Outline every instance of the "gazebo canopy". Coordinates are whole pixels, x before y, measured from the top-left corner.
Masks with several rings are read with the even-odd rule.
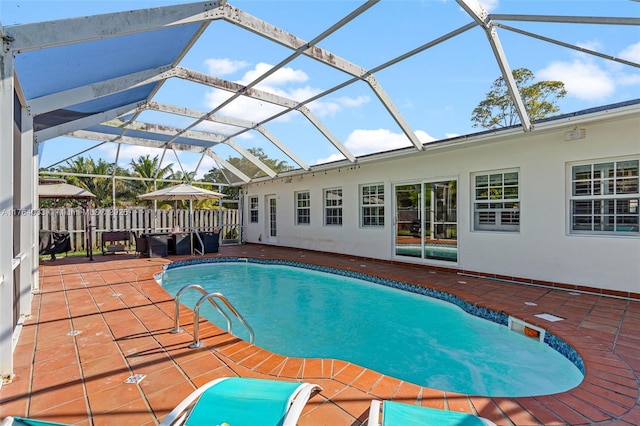
[[[539,15],[540,2],[528,2],[528,14],[521,13],[524,2],[504,2],[514,13],[491,14],[476,0],[460,0],[445,2],[305,2],[308,22],[290,23],[301,32],[315,32],[311,37],[302,37],[282,26],[293,2],[272,2],[280,27],[221,0],[190,3],[43,22],[10,25],[1,28],[5,49],[13,55],[20,94],[34,119],[34,139],[40,146],[61,137],[95,141],[94,147],[106,144],[132,145],[169,152],[188,152],[202,159],[212,159],[232,185],[254,180],[225,159],[228,152],[245,158],[259,169],[259,177],[276,177],[278,173],[250,152],[250,143],[297,170],[307,171],[322,167],[316,158],[305,157],[306,147],[328,145],[326,161],[352,166],[361,159],[347,143],[348,131],[337,135],[332,130],[331,112],[342,103],[377,102],[384,119],[353,116],[352,120],[372,146],[367,154],[395,149],[424,150],[427,143],[437,143],[463,136],[449,134],[433,137],[420,129],[447,113],[447,99],[431,95],[439,85],[473,87],[480,101],[494,79],[502,75],[512,96],[522,132],[535,131],[511,74],[513,68],[528,66],[526,58],[562,49],[638,73],[639,61],[618,56],[599,45],[585,46],[574,40],[564,40],[562,27],[588,27],[586,39],[603,26],[620,28],[631,42],[637,42],[638,16],[597,16],[586,11],[589,2],[562,2],[575,10],[575,15]],[[251,56],[257,71],[245,81],[232,81],[206,71],[206,58],[194,57],[194,46],[207,46],[210,59],[238,40],[242,40],[236,57]],[[295,96],[266,84],[282,74],[297,72],[330,77],[331,84],[311,90],[302,86]],[[397,29],[411,34],[411,43],[401,43],[394,33],[387,31],[389,8],[405,8],[406,28]],[[317,22],[311,8],[333,8],[334,22]],[[381,127],[392,129],[382,145],[373,147],[376,132]],[[448,49],[447,63],[430,61],[432,51]],[[346,44],[359,47],[353,58],[340,55]],[[401,70],[405,78],[384,79],[388,69]],[[303,129],[291,136],[281,131],[283,124]],[[449,8],[450,19],[442,19],[432,11],[436,9]],[[206,108],[198,108],[191,99],[210,99]],[[629,100],[638,98],[638,85],[630,85]],[[452,80],[446,76],[453,70],[464,71]],[[420,93],[420,112],[415,112],[416,93]],[[467,122],[473,105],[464,115]],[[616,15],[617,7],[607,9]]]
[[[39,198],[69,199],[90,199],[96,196],[92,193],[82,188],[66,183],[43,183],[38,186],[38,192]]]

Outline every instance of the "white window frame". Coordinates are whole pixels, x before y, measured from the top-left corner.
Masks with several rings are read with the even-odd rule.
[[[568,194],[568,225],[569,233],[573,235],[619,235],[640,236],[640,158],[636,157],[629,158],[603,159],[570,163],[567,168]]]
[[[250,196],[249,199],[249,219],[250,223],[259,223],[259,197],[257,196]]]
[[[301,226],[309,226],[311,217],[311,205],[310,190],[302,191],[295,192],[295,197],[294,197],[296,205],[295,206],[295,224]],[[306,218],[306,221],[301,221],[301,218]],[[304,197],[306,194],[306,198]]]
[[[385,189],[384,184],[380,183],[374,184],[366,184],[360,186],[360,223],[362,228],[384,227],[385,223],[385,214],[384,210],[385,202]]]
[[[477,172],[471,175],[473,219],[472,227],[473,231],[512,232],[520,232],[521,215],[520,188],[521,184],[519,168]],[[516,179],[514,184],[513,175]]]
[[[328,188],[323,190],[324,216],[324,222],[325,226],[342,226],[343,220],[343,192],[341,187],[334,188]]]

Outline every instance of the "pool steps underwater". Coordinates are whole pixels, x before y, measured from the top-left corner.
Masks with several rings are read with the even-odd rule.
[[[510,317],[524,324],[522,333],[525,334],[525,328],[539,332],[538,338],[541,342],[546,344],[561,354],[576,366],[584,376],[585,372],[584,361],[574,348],[555,335],[541,328],[510,316],[505,313],[478,306],[468,302],[452,294],[443,291],[371,275],[363,273],[324,266],[304,263],[295,261],[273,259],[273,260],[238,257],[218,257],[179,261],[165,265],[164,270],[206,263],[243,262],[270,265],[290,266],[354,278],[421,295],[452,303],[471,315],[502,325],[513,330],[510,326]],[[161,276],[157,281],[161,284]],[[518,325],[514,331],[518,331]]]

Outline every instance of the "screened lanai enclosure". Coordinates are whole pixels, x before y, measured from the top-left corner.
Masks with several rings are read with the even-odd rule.
[[[468,115],[489,87],[476,84],[464,64],[478,64],[473,75],[489,82],[502,76],[513,101],[515,121],[525,133],[535,129],[510,71],[531,64],[537,55],[535,49],[521,52],[522,43],[604,59],[617,66],[637,68],[637,62],[615,53],[624,43],[601,50],[561,38],[568,27],[571,34],[583,28],[587,34],[614,27],[631,41],[637,32],[637,16],[598,17],[598,9],[575,8],[575,16],[555,16],[537,3],[526,12],[491,14],[478,0],[461,0],[443,3],[403,4],[374,1],[300,5],[288,1],[277,8],[260,8],[253,2],[233,4],[225,1],[185,3],[161,7],[12,25],[4,21],[3,38],[17,78],[16,94],[33,119],[33,137],[46,170],[78,153],[108,156],[108,161],[121,166],[127,146],[142,147],[135,152],[154,152],[162,157],[161,165],[171,161],[186,174],[207,172],[206,166],[222,170],[220,185],[244,184],[258,178],[276,178],[280,175],[248,149],[261,148],[271,158],[286,162],[289,171],[307,171],[322,163],[338,161],[357,165],[357,156],[402,147],[423,151],[426,143],[472,132]],[[402,91],[407,89],[425,93],[418,102],[433,105],[469,89],[478,95],[455,116],[457,123],[447,132],[421,131],[432,118],[402,107]],[[393,139],[380,144],[372,137],[357,145],[348,139],[350,129],[391,128]],[[368,104],[373,109],[364,111],[378,126],[371,126],[365,117],[353,117],[349,130],[335,116],[347,112],[346,104]],[[256,170],[250,176],[226,160],[235,155],[246,159]],[[284,89],[277,82],[292,72],[304,84]],[[314,13],[301,13],[299,9],[315,7],[328,22],[307,22]],[[256,63],[255,70],[235,79],[224,78],[237,68],[245,68]],[[402,16],[408,29],[385,20],[384,16]],[[376,24],[391,27],[397,35],[377,34]],[[447,12],[448,22],[430,22],[428,17]],[[435,73],[434,59],[440,72],[460,75],[448,81]],[[446,83],[450,94],[443,99],[435,88]],[[441,49],[460,49],[456,54],[441,56]],[[274,20],[250,14],[253,7]],[[407,83],[400,75],[416,75]],[[440,100],[427,100],[436,93]],[[48,152],[62,150],[56,157]],[[122,8],[117,4],[104,9]]]
[[[593,287],[635,292],[620,276],[632,276],[626,261],[613,272],[592,265],[578,275],[579,265],[558,265],[541,243],[563,239],[552,246],[584,256],[625,259],[637,250],[638,186],[626,186],[628,193],[608,193],[614,213],[601,212],[602,194],[571,194],[573,171],[608,164],[631,181],[638,179],[637,120],[640,95],[639,3],[635,1],[596,2],[482,1],[355,1],[307,2],[205,1],[80,2],[3,0],[0,12],[0,146],[0,240],[12,243],[0,245],[0,376],[11,376],[13,338],[30,309],[31,291],[38,289],[38,175],[109,178],[115,207],[117,180],[138,179],[152,184],[194,182],[220,192],[237,189],[238,221],[238,242],[274,244],[516,276],[515,261],[507,254],[536,249],[527,274],[542,282],[556,282],[563,277]],[[533,70],[537,81],[563,80],[567,91],[558,111],[543,118],[531,113],[531,106],[517,85],[513,70]],[[491,128],[475,128],[470,116],[498,78],[509,102],[509,120]],[[83,170],[63,173],[59,167],[81,156],[104,160],[110,171],[98,174]],[[154,174],[142,177],[126,172],[137,158],[147,155],[158,159]],[[568,206],[588,206],[581,229],[576,229]],[[596,222],[627,220],[625,231],[597,229]],[[574,233],[608,233],[595,247],[587,237],[576,244]],[[179,178],[162,176],[160,170],[170,164]],[[527,222],[545,216],[550,223]]]

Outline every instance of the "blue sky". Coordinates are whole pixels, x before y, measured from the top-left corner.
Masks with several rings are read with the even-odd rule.
[[[481,29],[474,29],[376,74],[376,78],[422,142],[480,131],[472,127],[470,119],[473,109],[482,99],[500,73],[485,36]],[[320,46],[366,69],[375,67],[470,22],[469,16],[452,0],[383,0],[337,32],[321,42]],[[537,79],[564,81],[568,94],[559,104],[563,113],[640,98],[640,69],[612,62],[500,29],[498,33],[512,69],[526,67],[533,71]],[[357,156],[410,144],[366,83],[355,83],[308,106],[332,133]],[[290,51],[224,22],[214,22],[182,62],[182,66],[241,83],[247,83],[289,55]],[[353,0],[316,0],[306,1],[238,0],[227,3],[309,41],[363,3]],[[511,26],[617,57],[640,63],[640,26],[508,22]],[[83,0],[75,1],[1,0],[0,21],[4,26],[188,2],[143,0],[125,1]],[[492,13],[595,16],[640,17],[640,2],[628,0],[480,0]],[[303,100],[348,79],[346,75],[302,56],[263,82],[258,88],[297,100]],[[267,129],[297,153],[309,165],[342,158],[338,151],[299,113],[290,113],[267,125]],[[176,79],[164,86],[155,99],[203,111],[210,111],[230,94]],[[40,166],[48,166],[96,143],[68,138],[59,138],[46,142]],[[257,121],[278,111],[277,107],[239,99],[219,113]],[[249,132],[238,137],[236,141],[246,148],[261,147],[273,158],[289,160],[259,134]],[[144,113],[139,121],[153,122],[160,120],[175,127],[187,126],[191,121],[184,118],[161,116],[157,113]],[[119,165],[125,164],[138,156],[155,152],[147,148],[128,146],[121,150]],[[114,161],[115,144],[90,151],[84,155]],[[194,169],[200,157],[190,154],[178,154],[186,171]],[[239,155],[230,148],[217,148],[216,153],[224,158]],[[199,176],[215,164],[207,158],[199,169]],[[210,125],[205,129],[225,133],[233,129]],[[172,153],[164,162],[177,163]]]

